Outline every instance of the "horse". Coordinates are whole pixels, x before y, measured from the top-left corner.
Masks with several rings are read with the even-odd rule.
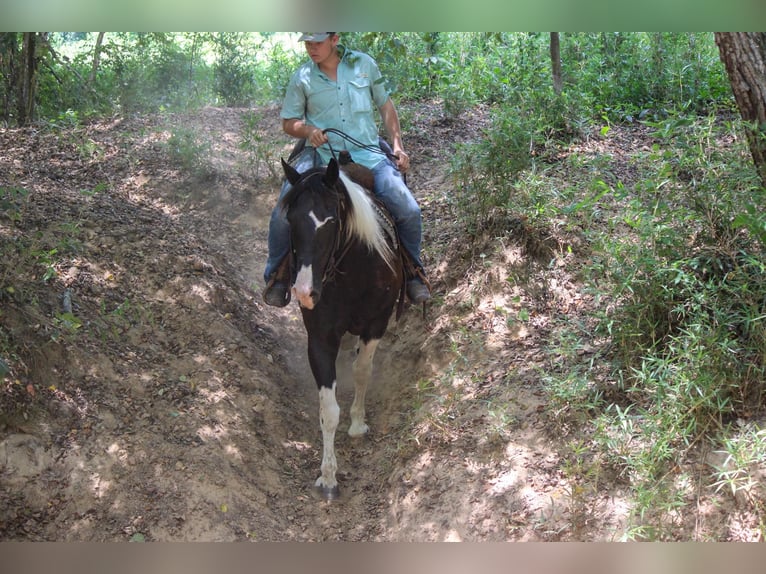
[[[365,394],[371,378],[375,351],[385,333],[398,300],[397,319],[404,299],[405,273],[393,222],[369,191],[351,178],[334,158],[326,167],[316,167],[300,173],[282,159],[284,173],[291,186],[280,202],[290,225],[292,294],[299,304],[308,340],[308,359],[319,393],[319,418],[323,441],[321,472],[314,485],[327,501],[338,497],[337,464],[334,448],[335,433],[339,423],[340,409],[336,399],[336,361],[342,338],[347,332],[358,337],[357,355],[353,363],[355,394],[350,410],[349,436],[361,437],[370,430],[365,421]]]

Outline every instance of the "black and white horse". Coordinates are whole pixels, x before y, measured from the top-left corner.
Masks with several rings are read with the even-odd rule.
[[[283,160],[283,169],[291,187],[280,202],[290,224],[292,258],[293,296],[298,300],[308,338],[308,356],[311,369],[319,390],[319,412],[323,441],[321,473],[315,485],[327,499],[338,497],[339,491],[336,478],[337,464],[334,448],[334,436],[339,423],[340,409],[336,399],[336,360],[343,335],[348,332],[359,337],[357,355],[353,365],[355,395],[350,411],[351,423],[347,433],[352,436],[362,436],[369,430],[365,420],[365,394],[371,378],[375,351],[386,330],[397,301],[404,301],[404,273],[393,224],[370,193],[344,173],[333,158],[326,168],[314,168],[301,174]]]

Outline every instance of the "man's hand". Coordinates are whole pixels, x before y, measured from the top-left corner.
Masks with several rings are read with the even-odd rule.
[[[283,131],[287,134],[294,137],[306,139],[311,146],[317,148],[326,143],[328,139],[321,129],[308,124],[302,119],[292,118],[294,119],[283,119],[282,122]]]
[[[397,158],[396,163],[397,167],[401,173],[405,173],[408,171],[410,164],[410,159],[408,155],[402,148],[394,150],[394,156]]]
[[[317,148],[329,141],[325,133],[320,129],[315,127],[307,126],[309,128],[310,132],[309,136],[306,138],[313,147]]]

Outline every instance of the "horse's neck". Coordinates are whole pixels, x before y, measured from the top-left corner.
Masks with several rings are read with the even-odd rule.
[[[370,202],[376,215],[377,221],[387,234],[390,244],[395,252],[399,247],[398,236],[393,218],[388,210],[383,203],[375,196],[373,191],[374,185],[374,175],[371,169],[359,164],[353,162],[344,164],[341,168],[344,174],[355,183],[362,187]]]

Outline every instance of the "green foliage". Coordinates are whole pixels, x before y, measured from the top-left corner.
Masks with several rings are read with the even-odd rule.
[[[179,109],[208,104],[239,106],[281,100],[289,75],[306,56],[302,46],[285,42],[287,35],[242,33],[121,33],[106,33],[97,71],[93,76],[95,33],[50,33],[55,55],[44,52],[38,80],[38,114],[48,120],[70,109],[82,115]],[[711,33],[563,33],[560,38],[565,91],[563,100],[547,99],[558,108],[558,115],[540,105],[536,110],[556,119],[550,130],[577,130],[583,120],[594,118],[610,122],[660,118],[678,106],[698,114],[731,103],[730,88]],[[551,68],[548,33],[369,33],[342,33],[342,44],[370,53],[378,61],[390,91],[401,99],[440,101],[446,118],[456,118],[477,102],[523,107],[526,99],[542,105],[539,94],[551,89]],[[3,66],[18,58],[19,34],[3,34],[0,40]],[[10,67],[4,73],[4,118],[12,115],[14,92]]]
[[[217,57],[214,69],[214,91],[224,105],[231,106],[244,105],[250,101],[254,92],[253,79],[249,64],[249,55],[242,48],[242,44],[245,39],[246,34],[240,33],[219,33],[214,36],[215,51]]]
[[[610,122],[634,121],[639,118],[658,117],[679,106],[694,112],[705,112],[721,105],[731,106],[730,87],[711,33],[562,33],[561,52],[564,77],[564,94],[570,101],[564,100],[560,110],[576,109],[566,122],[571,124],[572,115],[577,121],[567,129],[577,128],[583,118],[606,118]],[[342,35],[341,41],[351,47],[368,52],[378,61],[390,88],[402,98],[442,100],[446,117],[456,117],[475,102],[498,103],[515,106],[520,100],[537,98],[537,93],[549,89],[552,83],[548,33],[365,33]],[[538,112],[548,111],[540,105]]]
[[[766,245],[766,213],[759,209],[755,203],[749,203],[744,206],[744,211],[737,214],[732,223],[732,227],[736,229],[742,229],[746,230],[754,237],[758,239],[762,245]]]
[[[209,154],[209,142],[205,141],[194,131],[188,128],[182,127],[176,127],[172,129],[171,134],[166,143],[165,148],[169,158],[176,165],[188,172],[194,174],[201,174],[209,170],[208,160]]]
[[[693,449],[711,441],[721,443],[729,459],[710,479],[720,492],[744,490],[752,486],[750,466],[762,460],[762,435],[743,434],[730,423],[762,408],[766,375],[766,248],[762,235],[762,206],[766,199],[742,145],[723,148],[719,142],[730,141],[738,126],[708,118],[697,120],[673,114],[664,120],[652,123],[658,143],[637,162],[644,177],[630,190],[600,182],[591,193],[560,211],[586,224],[595,204],[614,211],[610,226],[593,221],[587,231],[593,254],[585,272],[601,302],[593,339],[605,341],[596,369],[593,359],[583,365],[576,352],[551,351],[569,362],[544,378],[555,414],[571,421],[594,420],[592,439],[596,457],[628,480],[635,505],[629,538],[662,539],[673,537],[672,515],[685,497],[684,477],[678,475],[679,465]],[[559,340],[578,336],[573,331]],[[551,203],[562,199],[550,194]]]
[[[648,115],[656,115],[680,105],[698,112],[705,112],[730,98],[730,87],[711,33],[676,34],[672,33],[603,33],[598,34],[582,33],[562,34],[562,56],[568,84],[576,83],[580,91],[588,91],[596,111],[611,121],[631,121]]]
[[[252,65],[253,81],[253,91],[250,101],[269,104],[281,101],[284,96],[287,84],[292,73],[305,58],[305,54],[299,53],[297,54],[271,38],[266,37],[259,46]]]
[[[199,85],[200,74],[205,72],[200,53],[194,40],[187,44],[182,38],[177,41],[169,34],[142,34],[119,34],[109,42],[105,48],[109,57],[105,62],[102,80],[107,88],[114,91],[114,98],[123,112],[130,113],[137,111],[165,109],[181,109],[194,103],[200,92]]]
[[[723,438],[719,453],[723,455],[721,462],[715,468],[714,477],[715,481],[713,485],[716,491],[730,492],[733,496],[742,491],[749,494],[761,486],[759,481],[753,475],[752,469],[766,462],[766,430],[758,429],[756,425],[749,424],[739,428],[734,428],[731,433]]]
[[[53,318],[52,323],[54,329],[51,337],[53,341],[74,337],[83,326],[82,320],[76,316],[71,312],[65,312],[63,313],[56,313],[55,317]]]
[[[260,128],[259,125],[263,118],[261,113],[253,112],[249,112],[243,115],[244,123],[242,138],[239,146],[242,151],[246,152],[248,165],[255,177],[259,177],[258,176],[264,167],[273,181],[279,181],[279,173],[277,169],[278,162],[276,160],[277,149],[272,140],[267,137]]]
[[[536,193],[534,178],[535,169],[559,145],[571,139],[579,131],[578,103],[565,95],[556,96],[551,89],[542,89],[514,102],[493,109],[490,126],[478,141],[459,145],[451,161],[450,172],[456,183],[457,189],[454,199],[457,213],[471,230],[482,228],[497,220],[515,220],[522,216],[536,225],[555,213],[554,205]]]
[[[58,249],[54,248],[52,249],[45,249],[32,252],[33,257],[39,266],[43,268],[42,282],[47,282],[57,276],[56,266]]]

